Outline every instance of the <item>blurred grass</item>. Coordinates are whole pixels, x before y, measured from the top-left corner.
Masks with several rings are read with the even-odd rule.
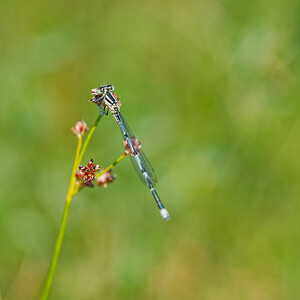
[[[150,194],[140,182],[127,159],[114,169],[118,179],[106,189],[83,190],[74,201],[52,293],[52,299],[300,299],[299,186],[300,161],[299,120],[299,1],[195,1],[153,1],[23,2],[0,2],[0,83],[1,181],[0,202],[0,290],[4,299],[32,299],[38,295],[48,267],[62,213],[76,142],[69,128],[82,117],[90,126],[98,114],[96,107],[88,102],[91,89],[99,84],[113,83],[123,103],[122,111],[139,138],[157,173],[158,191],[173,217],[171,223],[162,222]],[[122,152],[121,135],[111,116],[102,120],[87,151],[85,162],[92,156],[96,162],[106,166]]]

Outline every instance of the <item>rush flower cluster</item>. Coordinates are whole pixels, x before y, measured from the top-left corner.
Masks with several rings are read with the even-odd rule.
[[[132,144],[136,151],[139,156],[140,152],[140,151],[142,147],[142,145],[136,137],[134,137],[130,139]],[[124,138],[123,143],[125,149],[125,153],[130,155],[133,156],[134,156],[134,155],[131,148],[130,147],[126,139],[125,140]]]
[[[99,176],[97,179],[96,178],[95,172],[99,171],[101,167],[100,165],[95,165],[92,158],[91,159],[88,163],[87,166],[79,166],[79,170],[77,170],[75,174],[77,180],[78,190],[82,189],[84,186],[93,187],[94,187],[95,178],[96,180],[96,184],[99,186],[103,186],[106,189],[107,185],[115,180],[115,175],[111,174],[112,170],[110,170]]]
[[[96,172],[100,170],[100,165],[95,165],[92,158],[91,158],[87,165],[88,166],[79,166],[79,170],[76,173],[76,178],[80,181],[81,179],[85,185],[90,187],[94,187],[95,173]]]
[[[82,137],[86,131],[90,130],[89,129],[86,123],[84,122],[86,121],[81,120],[77,122],[74,127],[71,128],[74,134],[77,135],[78,138]]]
[[[104,186],[102,187],[107,188],[107,185],[113,181],[115,180],[115,175],[111,174],[112,170],[110,170],[108,171],[97,178],[97,182],[96,180],[98,186]]]

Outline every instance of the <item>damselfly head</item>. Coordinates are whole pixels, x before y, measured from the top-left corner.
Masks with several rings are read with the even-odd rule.
[[[111,92],[115,89],[114,88],[112,85],[104,85],[102,86],[97,87],[99,88],[95,88],[91,90],[91,95],[92,93],[93,97],[90,101],[91,102],[97,103],[104,98],[108,91]]]
[[[106,93],[107,91],[111,91],[111,93],[114,89],[114,86],[112,85],[104,85],[102,86],[98,86],[100,87],[91,90],[92,95],[102,95]]]
[[[112,85],[102,85],[104,86],[100,86],[96,89],[101,93],[105,93],[107,91],[111,91],[111,93],[114,89],[114,86]]]

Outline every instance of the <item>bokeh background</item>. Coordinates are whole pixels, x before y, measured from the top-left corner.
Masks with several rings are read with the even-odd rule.
[[[154,166],[158,179],[158,191],[173,218],[169,223],[163,221],[150,194],[140,181],[127,158],[114,169],[117,179],[106,189],[85,189],[74,198],[64,243],[50,299],[62,300],[101,299],[208,299],[249,299],[253,300],[300,299],[300,202],[300,177],[299,60],[300,8],[299,1],[216,1],[21,1],[0,1],[0,85],[1,162],[0,189],[0,290],[3,299],[38,299],[52,254],[61,218],[76,146],[76,138],[70,130],[77,120],[83,119],[91,126],[97,115],[96,105],[88,103],[91,89],[100,84],[113,83],[123,103],[122,111],[131,127],[143,143],[144,150]],[[84,158],[85,163],[91,158],[106,167],[123,152],[121,133],[112,117],[102,118]]]

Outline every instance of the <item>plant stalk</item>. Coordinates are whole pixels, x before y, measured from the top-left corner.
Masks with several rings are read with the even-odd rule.
[[[61,250],[64,237],[70,209],[76,183],[75,173],[78,167],[79,163],[79,155],[82,142],[82,137],[78,137],[78,143],[75,157],[72,171],[70,183],[66,199],[63,215],[55,247],[51,263],[48,272],[44,290],[42,296],[41,300],[48,300],[52,286],[57,264]]]
[[[125,151],[120,157],[116,159],[113,163],[103,170],[98,174],[96,175],[96,179],[97,178],[102,175],[109,171],[110,170],[117,164],[125,158],[127,154]]]
[[[88,144],[98,124],[102,117],[100,113],[99,115],[95,121],[86,138],[79,155],[78,164],[81,164],[82,159]]]

